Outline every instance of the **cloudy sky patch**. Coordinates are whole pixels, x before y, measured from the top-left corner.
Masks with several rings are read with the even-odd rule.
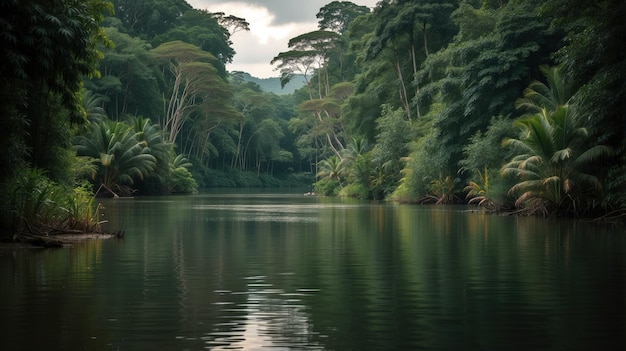
[[[281,52],[288,51],[287,43],[291,38],[317,29],[317,20],[316,15],[320,9],[331,1],[327,0],[298,1],[288,0],[240,1],[199,0],[186,0],[189,4],[198,9],[205,9],[211,12],[224,12],[225,14],[245,18],[250,25],[250,32],[237,32],[231,38],[236,54],[232,64],[227,65],[228,71],[245,71],[256,77],[263,78],[279,76],[279,72],[275,71],[270,61]],[[373,7],[378,0],[357,0],[352,2],[359,5]]]

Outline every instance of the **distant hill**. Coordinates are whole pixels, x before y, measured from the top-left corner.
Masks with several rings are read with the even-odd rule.
[[[270,93],[274,93],[278,95],[288,94],[292,94],[296,90],[304,86],[305,82],[304,76],[297,76],[292,79],[284,88],[281,88],[280,78],[277,77],[273,78],[257,78],[250,75],[249,73],[237,71],[231,73],[236,73],[242,77],[246,82],[251,82],[255,83],[259,85],[263,91]]]

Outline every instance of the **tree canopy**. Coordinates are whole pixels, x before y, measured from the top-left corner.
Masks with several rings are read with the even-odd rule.
[[[252,29],[246,18],[194,9],[185,0],[141,0],[137,1],[11,0],[0,3],[0,44],[4,50],[0,58],[0,105],[3,154],[0,158],[0,192],[10,198],[12,184],[35,184],[31,178],[41,177],[71,186],[82,180],[123,193],[159,193],[193,191],[199,186],[274,186],[280,184],[312,184],[319,193],[413,202],[454,203],[465,201],[480,204],[492,210],[511,210],[548,215],[596,216],[626,209],[626,154],[624,108],[626,93],[626,69],[623,49],[626,7],[620,0],[574,1],[382,0],[372,9],[346,1],[331,1],[317,12],[318,28],[289,39],[288,49],[272,58],[282,84],[304,76],[304,86],[291,94],[272,94],[227,68],[235,56],[231,35]],[[19,213],[17,202],[29,199],[15,197],[5,205],[7,213]],[[10,227],[15,219],[2,218],[3,226]]]

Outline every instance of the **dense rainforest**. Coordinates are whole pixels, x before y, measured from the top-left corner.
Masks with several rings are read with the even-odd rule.
[[[269,186],[309,186],[315,193],[415,203],[474,203],[489,210],[548,216],[622,217],[626,204],[626,150],[625,135],[626,70],[624,53],[626,4],[618,0],[581,1],[577,0],[381,0],[373,10],[347,1],[331,1],[317,12],[318,29],[289,39],[289,51],[277,53],[272,61],[283,84],[304,78],[304,86],[289,95],[266,92],[243,72],[228,72],[225,66],[234,59],[231,36],[250,27],[244,18],[194,9],[184,0],[10,0],[0,3],[0,71],[0,129],[3,152],[0,157],[1,229],[7,235],[93,229],[99,222],[93,195],[115,196],[190,193],[206,187]]]

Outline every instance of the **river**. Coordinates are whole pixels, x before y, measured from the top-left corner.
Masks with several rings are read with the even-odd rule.
[[[126,238],[85,242],[61,249],[0,250],[0,340],[3,350],[482,350],[626,350],[626,233],[622,225],[577,221],[489,215],[466,207],[421,206],[309,196],[298,193],[249,190],[195,195],[102,200],[104,217],[112,228],[125,230]]]

